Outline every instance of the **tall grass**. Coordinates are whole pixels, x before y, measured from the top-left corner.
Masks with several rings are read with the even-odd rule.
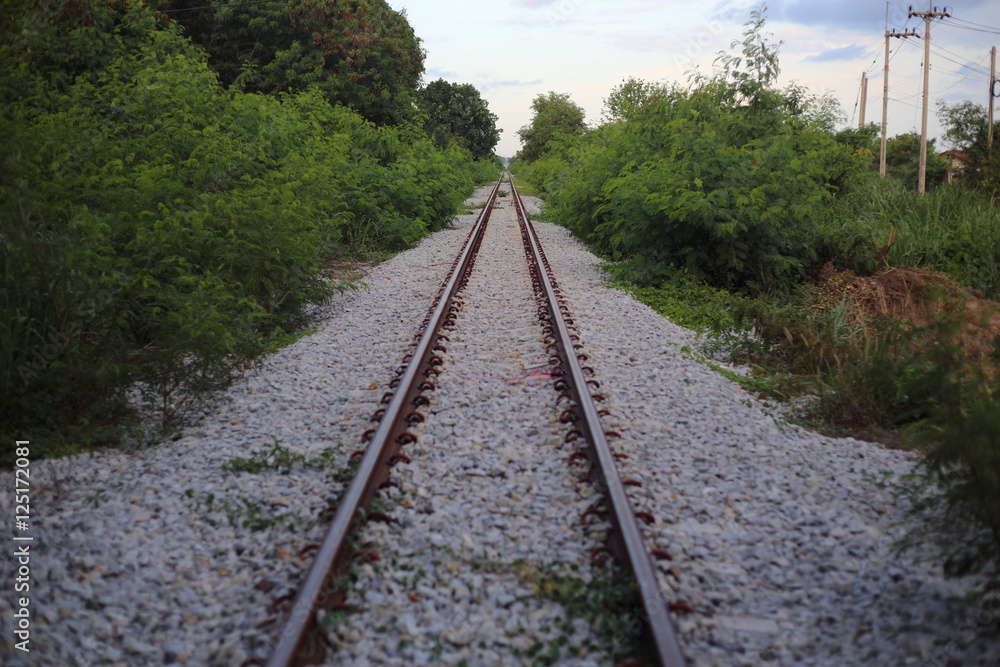
[[[885,257],[890,265],[922,267],[945,272],[962,284],[982,291],[989,298],[1000,298],[1000,207],[995,206],[994,197],[958,184],[941,186],[921,195],[908,189],[897,179],[881,179],[873,175],[867,175],[850,186],[832,208],[827,232],[844,264],[861,273],[870,273],[879,268],[881,252],[894,239]]]

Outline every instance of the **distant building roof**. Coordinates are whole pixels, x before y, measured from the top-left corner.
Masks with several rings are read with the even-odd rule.
[[[941,156],[950,157],[959,160],[968,164],[972,164],[972,159],[964,152],[956,150],[947,150],[940,153]]]

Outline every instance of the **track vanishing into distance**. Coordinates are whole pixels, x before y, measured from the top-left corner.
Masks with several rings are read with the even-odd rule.
[[[212,402],[194,409],[180,431],[163,441],[32,463],[32,653],[13,648],[14,596],[0,596],[0,665],[205,665],[224,667],[299,660],[348,667],[429,665],[589,667],[684,660],[700,667],[867,667],[871,665],[1000,665],[1000,594],[973,595],[977,583],[945,578],[935,561],[916,562],[893,546],[907,527],[907,504],[893,489],[915,469],[912,454],[872,443],[817,434],[787,420],[781,407],[758,399],[727,377],[748,370],[726,364],[708,343],[608,283],[608,275],[566,228],[539,222],[523,237],[517,217],[521,198],[507,184],[477,189],[467,207],[491,198],[485,209],[456,215],[453,224],[365,273],[364,289],[345,292],[314,308],[318,328],[269,356]],[[479,228],[474,271],[448,273],[474,225]],[[533,271],[526,258],[540,239],[562,290],[545,284],[546,264]],[[436,301],[425,331],[414,337],[442,283],[454,283],[459,296]],[[629,504],[617,505],[614,483],[609,458],[619,470]],[[19,563],[0,558],[0,579],[14,583]],[[660,589],[633,577],[633,570],[655,573]],[[0,512],[14,515],[13,494],[0,494]],[[338,508],[341,536],[323,541]],[[607,440],[611,456],[586,440],[588,434]],[[350,479],[366,470],[376,475],[372,486]],[[632,554],[636,526],[647,544]],[[673,623],[682,649],[665,634]]]
[[[537,396],[536,426],[506,442],[466,436],[485,455],[493,444],[511,448],[505,462],[523,462],[521,473],[532,481],[508,497],[524,500],[526,494],[536,494],[542,505],[555,495],[564,503],[571,488],[577,529],[568,528],[566,516],[555,522],[543,512],[527,512],[527,528],[543,534],[550,525],[561,535],[550,543],[543,537],[541,553],[575,533],[578,540],[573,571],[592,569],[596,578],[618,569],[633,580],[636,593],[631,628],[640,638],[646,659],[661,665],[678,666],[686,663],[655,573],[655,560],[671,558],[666,552],[647,546],[637,521],[654,519],[646,512],[635,513],[625,488],[642,483],[619,476],[614,459],[628,456],[614,452],[608,441],[618,435],[602,426],[603,402],[569,311],[538,238],[509,176],[504,176],[495,186],[403,360],[372,420],[378,425],[361,436],[365,446],[354,476],[338,504],[323,543],[305,548],[316,556],[290,605],[267,664],[272,667],[319,663],[334,649],[319,624],[326,613],[352,610],[345,581],[357,559],[380,563],[386,555],[359,545],[358,532],[364,522],[382,522],[390,534],[398,522],[388,513],[372,509],[383,490],[404,488],[409,471],[426,452],[413,452],[418,441],[445,442],[434,429],[444,425],[461,441],[461,426],[490,415],[497,431],[525,416],[516,403],[497,407],[493,397],[473,397],[462,390],[460,378],[472,354],[480,374],[484,363],[501,375],[510,371],[511,356],[533,368],[532,394]],[[493,480],[501,475],[477,472],[482,466],[465,458],[461,446],[439,449],[435,455],[455,458],[442,466],[453,471],[449,479],[426,479],[439,490],[463,476],[460,486],[478,485],[473,493],[489,504],[492,493],[503,494]],[[522,322],[488,321],[489,298],[512,303]],[[462,537],[468,545],[493,544],[496,548],[483,553],[508,557],[507,546],[480,534],[470,525]],[[456,646],[471,642],[468,608],[458,626],[444,629]],[[509,202],[518,224],[490,225],[492,212]],[[473,516],[478,513],[465,488],[446,495]],[[493,525],[488,533],[517,537],[526,526]],[[459,407],[446,424],[431,416]],[[481,281],[477,267],[492,262],[489,277]],[[509,385],[498,384],[495,390],[503,400]],[[535,339],[525,329],[534,319]],[[480,325],[477,331],[467,325],[470,319]],[[518,606],[510,614],[526,613]]]

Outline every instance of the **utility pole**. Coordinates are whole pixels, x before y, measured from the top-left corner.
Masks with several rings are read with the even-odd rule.
[[[991,62],[990,81],[988,111],[988,126],[987,149],[988,153],[991,151],[993,136],[994,102],[994,98],[1000,96],[1000,81],[996,76],[996,56],[997,50],[995,46],[991,48]]]
[[[859,129],[864,127],[865,123],[867,96],[868,98],[867,87],[868,82],[867,77],[867,73],[863,72],[861,78],[860,106],[859,119]]]
[[[880,164],[880,176],[884,178],[886,173],[887,129],[887,115],[889,84],[889,37],[899,38],[914,37],[921,37],[918,33],[912,30],[900,33],[894,29],[890,32],[887,28],[885,34],[885,49],[883,79],[882,114],[881,137]]]
[[[929,75],[930,41],[931,37],[930,28],[932,19],[950,17],[950,13],[946,10],[942,12],[930,9],[926,12],[914,12],[911,7],[908,12],[908,17],[922,17],[925,21],[924,41],[925,40],[922,114],[922,121],[920,157],[918,180],[918,192],[922,194],[926,192],[927,138],[929,91]]]

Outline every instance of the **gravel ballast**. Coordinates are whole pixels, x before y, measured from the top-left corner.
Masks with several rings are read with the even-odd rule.
[[[294,589],[309,563],[298,551],[322,538],[325,527],[318,517],[346,483],[349,458],[476,216],[472,213],[367,273],[367,289],[348,292],[321,309],[318,330],[266,359],[172,440],[129,454],[114,451],[31,463],[31,654],[15,651],[13,619],[15,560],[0,559],[0,576],[10,592],[0,598],[3,665],[234,665],[265,656],[282,616],[271,604]],[[643,482],[629,491],[635,506],[657,518],[643,529],[650,542],[674,557],[659,564],[665,597],[693,610],[675,618],[683,647],[693,665],[993,665],[1000,662],[999,603],[970,596],[978,582],[944,580],[934,564],[916,564],[891,548],[903,510],[871,480],[900,478],[914,467],[912,455],[857,440],[827,438],[786,423],[770,408],[697,360],[698,338],[604,283],[595,258],[561,227],[536,222],[536,229],[571,310],[610,411],[623,475]],[[584,623],[538,593],[538,573],[548,566],[573,564],[588,578],[587,558],[604,526],[583,527],[578,518],[594,499],[573,485],[536,316],[510,205],[501,198],[487,235],[425,424],[393,475],[400,485],[383,500],[396,524],[369,523],[360,540],[381,559],[359,562],[351,602],[366,612],[344,617],[328,633],[341,650],[329,664],[528,664],[536,646],[566,641],[556,664],[604,664],[598,640]],[[13,493],[0,493],[0,511],[13,516]]]

